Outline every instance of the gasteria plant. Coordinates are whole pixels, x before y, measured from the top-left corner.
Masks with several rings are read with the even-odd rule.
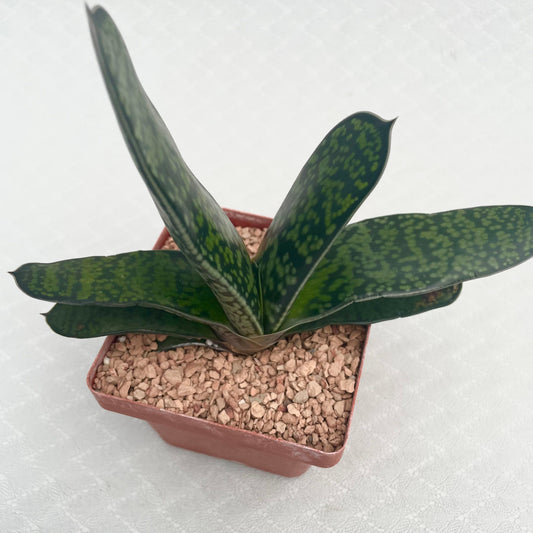
[[[90,257],[47,264],[27,263],[13,273],[20,288],[32,297],[58,302],[45,317],[54,332],[80,338],[129,332],[168,334],[160,349],[192,340],[207,340],[243,355],[264,349],[286,335],[331,324],[366,324],[415,314],[448,305],[457,299],[464,281],[497,273],[533,256],[533,208],[529,206],[497,206],[470,208],[432,214],[397,214],[346,224],[380,179],[388,156],[392,122],[366,112],[351,115],[332,129],[309,158],[268,229],[255,258],[250,260],[242,241],[227,216],[187,167],[161,118],[143,90],[117,27],[103,7],[87,8],[91,34],[107,90],[129,150],[179,251],[139,251],[104,257]]]

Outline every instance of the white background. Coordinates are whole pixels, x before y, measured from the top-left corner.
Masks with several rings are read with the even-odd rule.
[[[373,326],[348,446],[340,464],[329,470],[313,468],[301,478],[287,479],[165,445],[144,422],[100,410],[83,381],[102,340],[69,340],[52,334],[39,314],[51,306],[24,296],[6,273],[0,275],[2,320],[0,354],[0,531],[101,531],[162,532],[299,531],[364,532],[379,531],[528,532],[533,530],[533,261],[494,277],[466,284],[458,302],[442,311]],[[428,212],[485,204],[533,204],[533,4],[529,1],[235,1],[104,1],[122,31],[144,86],[171,130],[186,162],[222,206],[273,216],[304,162],[328,130],[353,111],[367,110],[396,121],[387,171],[356,219],[398,212]],[[2,273],[25,263],[150,248],[163,225],[122,141],[96,62],[81,1],[1,1],[0,5]]]

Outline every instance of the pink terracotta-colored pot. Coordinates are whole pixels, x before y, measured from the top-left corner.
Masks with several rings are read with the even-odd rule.
[[[102,393],[92,389],[97,369],[116,336],[108,336],[91,367],[87,377],[87,385],[100,405],[105,409],[146,420],[159,434],[163,440],[172,445],[213,456],[238,462],[263,470],[288,477],[294,477],[303,474],[312,465],[322,467],[331,467],[338,463],[342,456],[351,424],[368,335],[368,328],[362,352],[345,440],[341,448],[334,452],[322,452],[311,447],[256,433],[185,415],[173,413],[162,409]],[[235,211],[225,210],[234,225],[262,228],[268,227],[271,222],[270,218]],[[168,231],[164,229],[153,249],[160,249],[168,237]]]

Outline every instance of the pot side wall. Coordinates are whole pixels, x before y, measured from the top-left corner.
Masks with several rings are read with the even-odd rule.
[[[341,448],[334,452],[325,452],[303,445],[250,431],[227,426],[207,420],[171,412],[127,399],[113,396],[94,390],[93,385],[97,370],[116,336],[108,336],[91,367],[87,377],[87,385],[101,407],[108,410],[146,420],[158,433],[165,442],[178,447],[237,462],[266,471],[289,477],[299,476],[309,469],[311,465],[322,467],[331,467],[339,462],[344,451],[352,420],[357,392],[370,328],[367,329],[357,374],[355,388],[344,442]],[[225,209],[226,213],[234,225],[261,228],[266,228],[271,223],[271,218]],[[168,231],[164,229],[152,249],[160,249],[169,237]]]

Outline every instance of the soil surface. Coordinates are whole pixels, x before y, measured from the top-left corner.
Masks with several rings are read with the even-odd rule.
[[[157,341],[165,340],[165,335],[129,334],[116,338],[97,371],[93,388],[104,393],[151,405],[157,408],[196,417],[298,443],[329,452],[339,449],[344,442],[366,331],[365,326],[341,325],[293,335],[252,356],[236,355],[226,351],[217,351],[207,346],[190,345],[163,352],[156,352]],[[255,254],[264,230],[251,228],[237,228],[251,254]],[[164,248],[176,248],[170,239]]]

